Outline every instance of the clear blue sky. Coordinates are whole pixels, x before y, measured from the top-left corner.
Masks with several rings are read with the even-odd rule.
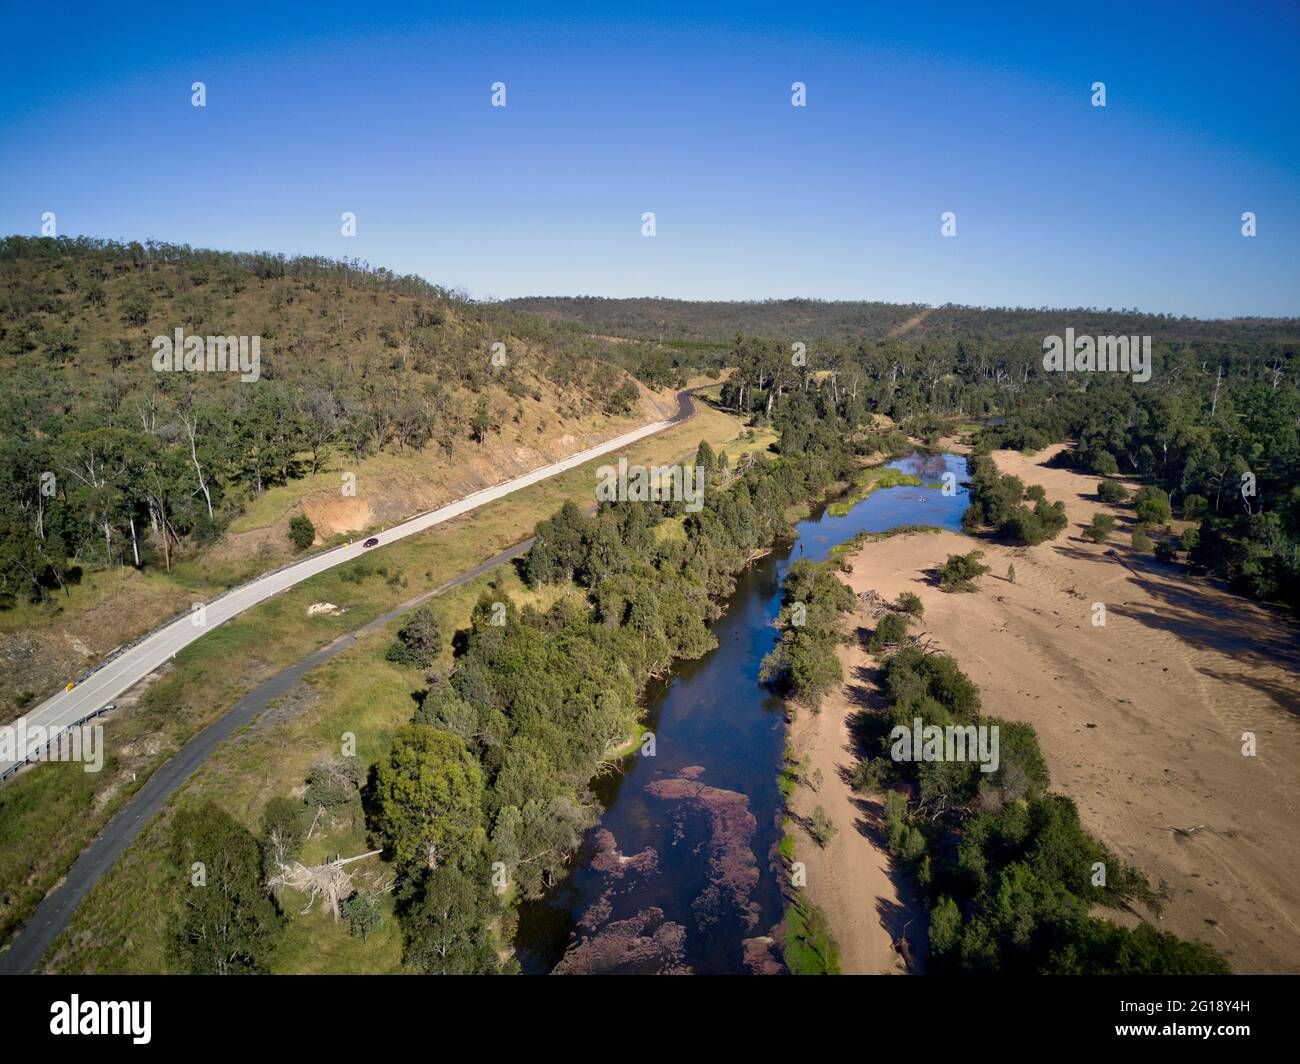
[[[60,234],[179,241],[201,246],[352,256],[485,296],[581,294],[727,299],[795,296],[995,305],[1098,305],[1201,315],[1300,314],[1300,18],[1296,4],[1106,3],[1035,5],[884,3],[850,8],[647,6],[640,11],[604,4],[554,17],[492,0],[473,5],[261,4],[72,5],[0,1],[0,233],[38,233],[42,211],[56,211]],[[1259,236],[1240,236],[1240,214],[1257,212]],[[507,83],[508,107],[490,107],[490,84]],[[807,83],[808,107],[790,106],[791,82]],[[357,212],[358,236],[340,236],[341,212]],[[957,237],[940,237],[941,212],[957,213]],[[657,212],[657,237],[641,237],[641,212]],[[207,108],[190,106],[190,84],[207,83]],[[1106,82],[1108,107],[1091,107],[1091,83]]]

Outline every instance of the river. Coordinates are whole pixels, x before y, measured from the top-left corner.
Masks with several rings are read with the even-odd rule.
[[[647,690],[645,728],[654,735],[654,755],[632,754],[617,771],[592,784],[606,811],[571,864],[572,872],[543,898],[523,905],[515,945],[525,973],[581,972],[734,974],[777,969],[780,954],[766,939],[782,917],[781,866],[776,853],[783,807],[776,780],[781,767],[786,728],[783,701],[758,683],[759,664],[776,642],[781,582],[790,565],[801,558],[824,561],[833,547],[864,531],[885,531],[903,525],[929,525],[957,530],[966,505],[966,461],[958,455],[917,452],[888,464],[937,486],[947,471],[957,475],[957,493],[947,496],[937,487],[880,489],[837,518],[822,506],[796,526],[797,538],[764,557],[739,576],[725,613],[713,626],[719,646],[700,660],[680,663],[671,676]]]

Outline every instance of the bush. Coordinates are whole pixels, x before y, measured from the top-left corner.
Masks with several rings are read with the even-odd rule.
[[[426,607],[415,611],[397,634],[398,638],[389,646],[385,656],[387,660],[396,664],[428,669],[436,659],[440,648],[440,630],[437,620]]]
[[[818,846],[824,848],[837,833],[837,829],[822,806],[818,805],[815,809],[810,820],[810,833]]]
[[[1120,482],[1111,480],[1101,480],[1098,486],[1098,494],[1102,502],[1110,504],[1118,504],[1127,500],[1128,496],[1127,490]]]
[[[1168,495],[1163,490],[1153,486],[1145,486],[1140,488],[1135,497],[1136,518],[1139,525],[1162,527],[1168,524],[1172,517],[1172,510]]]
[[[868,642],[868,650],[877,654],[889,647],[899,644],[906,636],[910,621],[909,615],[893,612],[887,612],[880,619]]]
[[[1177,560],[1177,551],[1170,541],[1162,540],[1155,544],[1155,557],[1159,560],[1165,562],[1173,562]]]
[[[288,538],[298,550],[305,550],[315,541],[316,531],[310,519],[304,515],[297,515],[291,519],[288,529]]]
[[[1189,494],[1184,498],[1182,506],[1182,515],[1185,520],[1192,521],[1200,521],[1209,511],[1208,502],[1206,498],[1198,494]]]
[[[974,581],[989,571],[989,567],[980,563],[979,559],[984,555],[982,551],[976,550],[964,555],[955,554],[949,556],[939,572],[940,589],[947,592],[968,591],[976,591],[977,587]]]
[[[1131,543],[1133,551],[1144,553],[1151,551],[1152,547],[1152,542],[1149,536],[1139,527],[1135,527],[1132,532],[1131,537]]]
[[[1083,535],[1095,543],[1105,543],[1114,530],[1116,522],[1112,515],[1099,513],[1094,515],[1090,524],[1084,528]]]
[[[350,803],[357,792],[362,776],[362,770],[359,760],[354,757],[342,758],[330,758],[316,763],[309,772],[307,779],[306,803],[310,806],[322,806],[329,809]]]
[[[922,619],[924,615],[924,607],[920,597],[911,592],[902,592],[899,597],[896,604],[898,610],[918,620]]]

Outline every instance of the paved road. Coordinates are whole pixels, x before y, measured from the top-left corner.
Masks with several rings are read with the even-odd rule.
[[[0,974],[28,974],[35,967],[97,881],[105,875],[163,805],[223,741],[250,722],[319,665],[352,646],[359,637],[380,628],[421,603],[472,580],[488,570],[527,551],[533,542],[532,536],[434,590],[416,597],[267,679],[196,736],[159,768],[108,824],[71,867],[63,883],[44,898],[6,952],[0,953]]]
[[[173,620],[104,664],[71,690],[60,692],[22,717],[29,729],[37,725],[47,730],[71,727],[93,716],[100,708],[130,688],[203,634],[263,601],[319,573],[349,561],[367,552],[359,541],[314,556],[258,578],[207,602],[201,627],[192,614]],[[673,418],[648,424],[550,465],[474,493],[452,503],[409,520],[378,534],[381,546],[425,530],[675,425],[693,413],[693,401],[685,391],[678,394],[678,410]],[[0,761],[0,778],[25,757]],[[34,737],[29,744],[29,751],[42,744]]]

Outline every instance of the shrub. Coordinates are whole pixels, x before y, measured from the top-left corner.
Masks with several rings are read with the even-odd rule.
[[[306,802],[311,806],[322,806],[329,809],[349,803],[357,792],[363,772],[359,761],[356,757],[323,759],[312,766],[307,778]]]
[[[920,597],[911,592],[902,592],[899,597],[896,604],[898,610],[919,620],[924,617],[924,607]]]
[[[1151,551],[1152,547],[1152,542],[1149,536],[1139,527],[1135,527],[1132,532],[1131,537],[1131,543],[1133,551],[1144,553]]]
[[[1128,497],[1127,489],[1118,481],[1108,480],[1101,480],[1098,486],[1098,494],[1102,502],[1110,504],[1117,504],[1126,501]]]
[[[1168,495],[1162,489],[1152,486],[1141,487],[1135,497],[1135,507],[1137,523],[1141,525],[1162,527],[1168,524],[1172,517],[1172,510]]]
[[[910,622],[909,615],[893,612],[887,612],[880,619],[868,642],[868,650],[877,654],[889,647],[899,644],[905,638]]]
[[[939,572],[941,590],[948,592],[965,591],[976,591],[977,587],[974,581],[989,571],[989,567],[980,563],[979,559],[984,555],[982,551],[976,550],[964,555],[957,554],[949,555]]]
[[[316,536],[316,531],[310,519],[304,515],[297,515],[291,519],[288,529],[288,538],[298,550],[304,550],[311,546]]]
[[[1115,519],[1112,515],[1099,513],[1094,515],[1090,524],[1084,528],[1083,535],[1095,543],[1105,543],[1115,528]]]
[[[810,833],[818,846],[824,848],[837,833],[837,829],[822,806],[818,805],[815,809],[810,820]]]

